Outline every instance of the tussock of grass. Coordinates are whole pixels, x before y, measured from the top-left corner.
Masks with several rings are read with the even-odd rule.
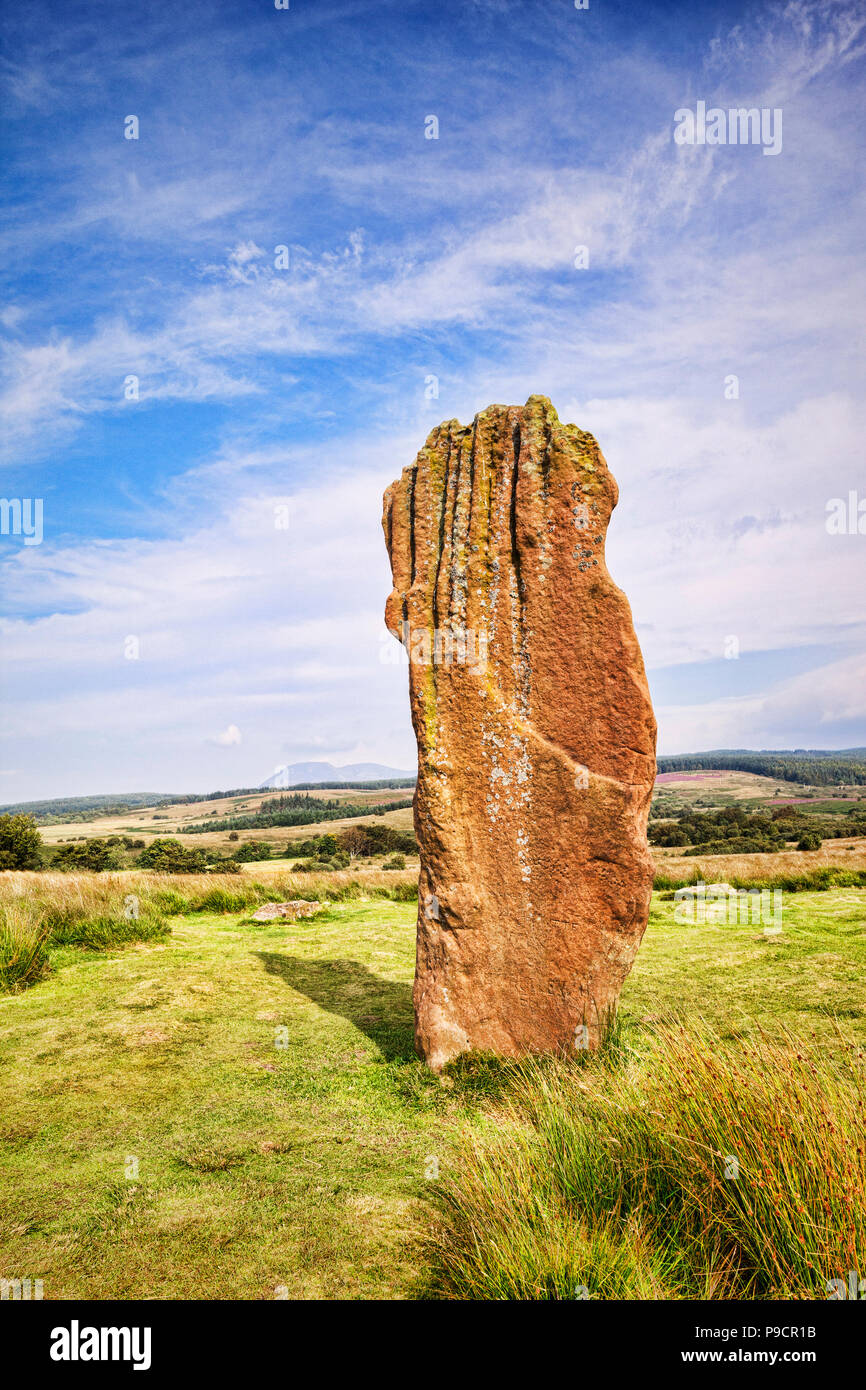
[[[33,984],[47,973],[49,964],[46,942],[48,934],[37,913],[24,902],[6,904],[0,910],[0,992],[9,993],[16,992]]]
[[[593,1058],[584,1066],[551,1059],[523,1064],[494,1136],[466,1140],[456,1174],[440,1188],[441,1222],[432,1241],[440,1291],[449,1297],[486,1299],[647,1298],[714,1298],[827,1299],[827,1282],[866,1265],[866,1166],[863,1123],[866,1082],[863,1054],[840,1040],[836,1050],[809,1049],[788,1036],[739,1044],[723,1042],[702,1024],[686,1029],[671,1025],[656,1032],[645,1057],[623,1052],[619,1063]]]
[[[48,939],[51,945],[72,945],[94,950],[106,949],[134,942],[165,939],[169,932],[168,924],[161,917],[148,913],[136,918],[105,916],[78,918],[71,915],[48,914],[49,935]]]
[[[177,1155],[177,1161],[181,1166],[194,1171],[206,1173],[223,1172],[243,1162],[243,1155],[236,1152],[210,1147],[200,1147]]]
[[[192,898],[185,900],[178,895],[183,905],[176,909],[177,912],[194,911],[213,913],[240,913],[266,899],[258,890],[259,885],[251,884],[240,890],[227,888],[219,886],[211,887],[203,894],[194,894]]]

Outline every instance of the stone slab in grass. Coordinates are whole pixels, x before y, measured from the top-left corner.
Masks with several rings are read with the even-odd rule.
[[[268,921],[281,918],[293,920],[314,916],[324,906],[319,901],[293,900],[285,903],[264,903],[252,916],[252,920],[259,921]]]

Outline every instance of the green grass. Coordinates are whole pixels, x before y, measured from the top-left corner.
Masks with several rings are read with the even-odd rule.
[[[0,902],[0,994],[17,992],[35,983],[51,971],[55,959],[59,957],[58,948],[73,946],[81,949],[100,950],[138,941],[163,939],[169,931],[166,921],[147,903],[139,915],[124,916],[123,911],[91,913],[72,903],[47,906],[24,899]]]
[[[766,938],[761,925],[676,921],[672,898],[654,898],[644,945],[625,988],[608,1056],[586,1058],[583,1066],[549,1060],[524,1064],[514,1072],[495,1122],[464,1135],[459,1158],[438,1191],[439,1220],[429,1246],[442,1296],[461,1299],[684,1298],[827,1298],[826,1282],[866,1267],[866,1162],[864,1158],[866,903],[862,889],[782,896],[782,933]],[[738,1180],[725,1179],[726,1157],[737,1157]],[[688,1019],[685,1033],[669,1024],[673,1016]]]
[[[782,933],[765,938],[762,925],[703,922],[692,925],[675,920],[676,902],[654,895],[645,939],[620,999],[623,1021],[652,1024],[670,1009],[700,1014],[726,1037],[746,1036],[759,1025],[783,1027],[796,1034],[817,1034],[822,1041],[834,1036],[833,1016],[846,1021],[855,1037],[866,1043],[866,1004],[863,982],[866,977],[866,892],[857,888],[782,894]]]
[[[415,1247],[426,1190],[426,1161],[431,1154],[445,1162],[446,1137],[466,1116],[465,1102],[425,1070],[413,1055],[411,985],[414,956],[411,906],[376,901],[332,906],[320,917],[296,926],[201,914],[174,920],[171,939],[98,954],[69,950],[55,974],[33,989],[0,1000],[0,1192],[0,1275],[33,1269],[45,1282],[45,1298],[273,1298],[279,1285],[300,1298],[401,1298],[416,1292],[422,1277]]]
[[[437,1079],[413,1056],[411,991],[415,905],[371,897],[330,903],[320,915],[302,922],[253,923],[247,913],[199,910],[170,918],[171,935],[91,952],[69,945],[52,949],[53,973],[0,1002],[0,1276],[43,1278],[46,1298],[272,1298],[281,1287],[293,1298],[409,1298],[445,1292],[428,1241],[443,1219],[433,1195],[469,1178],[465,1147],[503,1133],[515,1155],[540,1141],[520,1099],[522,1069],[487,1058],[465,1058]],[[837,1017],[849,1035],[866,1041],[861,983],[866,959],[863,891],[834,889],[785,899],[783,934],[768,941],[759,927],[678,924],[673,901],[655,898],[645,942],[623,994],[620,1027],[627,1046],[647,1058],[662,1015],[679,1008],[704,1015],[732,1047],[787,1026],[819,1048],[839,1047]],[[629,1227],[597,1221],[580,1235],[590,1246],[580,1269],[596,1269],[595,1297],[620,1289],[674,1296],[690,1284],[670,1251],[648,1253],[649,1227],[635,1217]],[[533,1249],[540,1276],[574,1272],[560,1257],[570,1229],[545,1205]],[[600,1063],[600,1093],[616,1099],[622,1068]],[[162,913],[189,900],[179,883],[175,901],[154,902]],[[707,1275],[718,1295],[727,1268],[722,1262]]]
[[[443,1295],[462,1299],[826,1299],[828,1282],[863,1268],[866,1257],[866,1161],[863,1144],[866,1057],[840,1032],[834,1048],[759,1035],[747,1041],[726,1042],[695,1020],[688,1028],[668,1024],[634,1049],[623,1030],[617,1056],[588,1058],[584,1066],[551,1059],[523,1063],[496,1132],[464,1141],[459,1170],[440,1185],[441,1221],[429,1243]]]

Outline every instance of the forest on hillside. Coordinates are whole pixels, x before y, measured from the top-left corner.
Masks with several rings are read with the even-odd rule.
[[[843,784],[866,785],[866,748],[835,751],[772,751],[722,750],[702,753],[658,757],[657,772],[664,773],[709,770],[728,770],[752,773],[790,782],[824,786]]]

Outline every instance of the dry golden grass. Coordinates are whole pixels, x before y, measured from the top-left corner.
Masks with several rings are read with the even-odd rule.
[[[298,861],[285,858],[274,858],[270,860],[245,862],[239,865],[243,873],[264,880],[288,875],[306,880],[310,875],[293,874],[293,867]],[[345,872],[351,877],[361,877],[366,883],[373,877],[382,873],[382,860],[390,858],[390,853],[376,859],[357,858]],[[404,855],[406,862],[406,872],[413,874],[416,881],[420,870],[420,861],[418,856]],[[392,877],[396,871],[388,871],[386,877]]]
[[[0,909],[0,994],[18,991],[34,983],[44,975],[48,968],[47,939],[48,933],[39,911],[28,899],[22,897],[9,902]]]
[[[712,855],[686,856],[677,849],[654,848],[652,852],[657,874],[665,874],[672,878],[702,877],[707,882],[727,881],[732,878],[758,880],[783,874],[798,874],[824,867],[858,870],[866,869],[866,839],[827,840],[819,851],[800,851],[792,850],[769,854]]]
[[[264,901],[315,898],[325,901],[370,897],[393,897],[398,889],[408,897],[417,888],[417,871],[344,871],[319,874],[267,872],[268,865],[258,866],[266,872],[260,876],[225,874],[159,874],[141,870],[128,870],[109,873],[50,873],[30,871],[0,873],[0,910],[24,903],[37,911],[67,912],[86,917],[122,916],[128,896],[136,895],[142,908],[149,905],[163,912],[195,911],[208,906],[221,911],[224,903],[236,906],[224,909],[240,911]]]
[[[752,800],[763,797],[771,805],[788,798],[800,798],[804,796],[804,784],[789,782],[756,774],[730,770],[706,770],[674,775],[662,773],[656,783],[656,791],[676,793],[678,797],[692,801],[701,798],[708,799],[720,794],[725,800]],[[856,798],[863,794],[863,788],[855,784],[841,786],[807,786],[806,790],[817,794],[816,799],[830,800],[841,792]]]

